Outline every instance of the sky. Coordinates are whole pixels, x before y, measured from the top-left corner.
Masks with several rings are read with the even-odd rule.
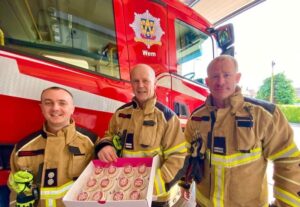
[[[284,72],[287,78],[292,81],[292,86],[299,88],[300,86],[300,60],[300,11],[300,0],[289,0],[285,1],[277,0],[267,0],[237,16],[225,23],[233,23],[235,36],[235,56],[239,63],[239,69],[242,74],[242,77],[239,85],[244,89],[258,90],[263,83],[263,80],[271,76],[272,70],[272,61],[276,62],[274,68],[274,74]]]

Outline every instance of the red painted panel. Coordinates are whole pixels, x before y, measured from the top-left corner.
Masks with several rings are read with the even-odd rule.
[[[21,74],[31,76],[41,80],[45,80],[75,88],[101,96],[120,101],[125,103],[130,101],[132,97],[132,90],[129,82],[105,77],[98,74],[89,73],[83,70],[71,68],[70,66],[61,65],[38,60],[33,58],[7,52],[1,52],[3,57],[7,57],[16,60]],[[0,119],[1,132],[0,143],[15,143],[20,139],[32,132],[40,128],[43,121],[38,102],[30,99],[14,97],[3,94],[0,97],[1,104],[0,113],[8,119]],[[112,113],[110,113],[77,108],[75,114],[75,119],[78,119],[78,124],[92,130],[102,136],[106,128]],[[18,126],[18,130],[12,130],[12,126]],[[24,124],[25,119],[28,125]],[[11,90],[15,90],[11,84],[12,88]]]
[[[2,185],[6,185],[7,183],[8,178],[9,176],[9,172],[11,171],[7,170],[0,170],[0,187]]]
[[[168,55],[167,51],[168,47],[167,21],[167,12],[166,8],[162,5],[153,1],[140,0],[138,1],[124,1],[124,7],[127,9],[124,9],[125,25],[126,29],[129,58],[130,67],[132,67],[138,63],[146,63],[151,65],[155,69],[157,74],[168,71]],[[154,24],[153,33],[148,40],[138,37],[143,35],[140,30],[141,24],[141,19],[149,20]],[[154,40],[157,36],[158,40]],[[136,28],[136,32],[134,28]]]
[[[0,100],[1,104],[0,111],[1,116],[0,123],[1,128],[0,131],[1,132],[0,143],[9,144],[13,144],[25,136],[41,128],[41,123],[43,123],[43,117],[40,111],[41,111],[37,101],[1,95],[0,96]]]
[[[17,61],[19,72],[24,75],[36,80],[49,81],[70,87],[101,97],[108,102],[104,104],[109,104],[109,99],[126,103],[130,101],[133,94],[131,88],[129,80],[129,71],[136,63],[146,63],[151,65],[155,70],[157,75],[165,72],[169,78],[171,73],[177,71],[176,48],[176,41],[174,23],[176,17],[201,29],[205,29],[208,25],[206,21],[192,12],[192,10],[176,1],[170,0],[166,0],[164,5],[163,1],[131,0],[114,0],[115,21],[118,53],[121,79],[114,79],[54,61],[46,61],[36,56],[27,56],[14,52],[8,52],[3,46],[0,51],[0,56],[8,57]],[[43,118],[37,101],[31,99],[24,94],[23,98],[14,97],[7,94],[0,94],[0,113],[2,118],[0,118],[0,144],[13,144],[25,136],[41,128],[43,122]],[[111,112],[77,107],[74,114],[74,118],[77,124],[92,130],[102,137],[107,127],[112,114]],[[174,102],[185,103],[189,109],[190,112],[201,104],[201,100],[193,97],[192,93],[174,91],[173,86],[169,82],[170,87],[163,87],[159,86],[156,93],[159,101],[173,109],[174,109]],[[158,35],[157,31],[161,30],[161,37],[150,44],[138,38],[134,27],[138,27],[142,25],[134,23],[136,19],[142,20],[146,14],[150,24],[155,23],[157,27],[151,29],[153,34],[148,37],[149,42]],[[207,92],[188,81],[178,78],[179,82],[190,90],[207,96]],[[10,82],[10,87],[14,89],[14,83]],[[4,68],[5,64],[0,66]]]
[[[2,117],[6,117],[6,119],[1,118],[0,121],[1,130],[0,144],[14,144],[21,139],[35,131],[40,130],[44,121],[40,108],[38,101],[26,99],[9,96],[0,95],[0,103],[1,101],[0,113]],[[104,133],[108,126],[108,123],[113,113],[102,112],[84,109],[80,108],[76,108],[73,116],[77,124],[81,126],[89,129],[95,132],[101,137],[105,134]]]

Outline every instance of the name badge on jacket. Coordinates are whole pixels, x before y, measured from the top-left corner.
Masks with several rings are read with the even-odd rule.
[[[133,134],[132,133],[128,133],[126,137],[125,144],[125,149],[130,149],[130,150],[134,149]]]
[[[226,153],[226,144],[225,137],[214,137],[213,153],[225,155]]]

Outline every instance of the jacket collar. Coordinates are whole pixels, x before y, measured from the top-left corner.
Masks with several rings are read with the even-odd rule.
[[[243,106],[244,100],[244,98],[242,94],[241,93],[241,88],[237,86],[235,92],[229,97],[225,100],[225,104],[226,108],[229,107],[231,108],[231,112],[235,114],[238,109]],[[218,109],[214,106],[213,101],[213,97],[210,95],[209,95],[206,101],[206,105],[209,109],[209,111],[212,111]]]
[[[44,123],[43,128],[43,132],[44,132],[46,136],[45,138],[49,137],[47,136],[58,137],[64,137],[66,141],[66,145],[67,144],[71,142],[73,138],[76,133],[76,129],[75,122],[72,118],[71,121],[71,123],[57,132],[57,134],[54,134],[46,130],[46,123]]]
[[[141,109],[136,98],[137,97],[133,97],[132,102],[133,100],[133,107],[137,109],[140,109],[144,111],[144,114],[149,114],[154,112],[154,110],[157,98],[156,97],[155,95],[154,97],[149,99],[149,100],[146,101],[144,109]]]

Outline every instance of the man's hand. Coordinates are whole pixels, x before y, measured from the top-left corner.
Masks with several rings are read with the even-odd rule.
[[[104,147],[99,151],[97,155],[99,159],[100,160],[104,162],[108,162],[106,163],[112,162],[116,162],[118,157],[116,153],[115,148],[111,146],[106,146]]]

